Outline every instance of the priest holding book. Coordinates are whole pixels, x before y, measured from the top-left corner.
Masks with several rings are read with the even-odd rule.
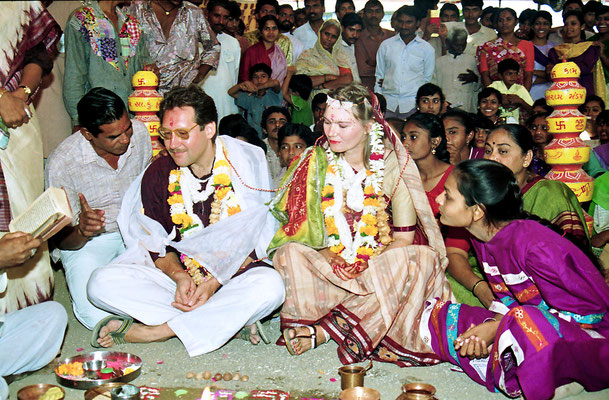
[[[51,254],[55,259],[60,258],[64,268],[75,316],[87,329],[92,329],[100,320],[111,315],[92,305],[87,297],[86,289],[89,278],[94,270],[109,263],[124,250],[123,240],[118,230],[117,219],[123,197],[129,186],[151,161],[152,149],[149,135],[144,124],[136,120],[130,120],[122,99],[110,90],[100,87],[91,89],[79,102],[77,108],[81,130],[62,141],[48,157],[45,174],[46,187],[65,188],[75,218],[73,224],[65,228],[55,236],[54,240],[58,248]]]

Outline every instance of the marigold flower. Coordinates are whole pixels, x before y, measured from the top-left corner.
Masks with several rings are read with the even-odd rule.
[[[368,225],[373,226],[374,226],[377,224],[377,220],[375,216],[368,214],[363,214],[361,218],[362,221]]]
[[[327,185],[322,189],[321,196],[324,197],[334,197],[332,196],[328,196],[334,194],[334,188],[331,186]]]
[[[236,207],[229,207],[227,212],[229,216],[231,216],[240,212],[241,210],[239,206],[234,206]]]
[[[231,189],[230,187],[222,187],[216,190],[216,197],[220,200],[222,200],[228,193]]]
[[[182,203],[184,202],[183,198],[181,194],[174,194],[167,199],[167,203],[170,205]]]
[[[377,207],[379,206],[379,202],[377,199],[373,198],[369,197],[371,198],[366,198],[364,201],[364,206],[368,206]]]
[[[378,231],[378,229],[374,226],[365,226],[361,228],[360,233],[365,234],[363,235],[371,236],[373,237],[377,235]]]
[[[215,163],[214,168],[227,167],[227,168],[230,167],[227,161],[225,160],[219,160]]]
[[[344,248],[345,247],[341,244],[338,245],[329,247],[331,248],[329,249],[336,254],[339,254]]]
[[[171,194],[172,193],[176,192],[180,190],[180,187],[178,183],[176,182],[172,183],[171,182],[168,186],[168,190]]]
[[[328,199],[330,200],[322,201],[321,205],[322,211],[325,211],[326,208],[334,205],[335,203],[334,199]]]
[[[214,185],[219,185],[226,186],[230,185],[231,181],[229,176],[226,174],[219,174],[214,176]]]
[[[364,188],[364,194],[367,195],[372,195],[376,194],[373,186],[369,185]]]

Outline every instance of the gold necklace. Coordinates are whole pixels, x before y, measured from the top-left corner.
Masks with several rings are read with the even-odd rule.
[[[162,8],[166,16],[169,16],[172,11],[178,6],[176,5],[172,5],[174,6],[169,9],[170,10],[166,10],[160,2],[158,2],[157,5]]]

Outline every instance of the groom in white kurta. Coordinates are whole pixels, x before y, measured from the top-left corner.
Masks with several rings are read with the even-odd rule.
[[[94,304],[115,314],[129,316],[138,321],[129,328],[123,338],[128,342],[162,341],[176,335],[183,343],[191,357],[218,349],[245,326],[253,324],[280,306],[284,299],[284,286],[280,275],[264,260],[267,247],[277,227],[265,203],[270,200],[271,181],[263,152],[259,148],[226,136],[216,138],[217,113],[213,100],[197,86],[173,88],[166,96],[161,106],[162,136],[169,155],[156,160],[132,186],[125,196],[118,222],[127,250],[110,265],[92,274],[88,286],[88,296]],[[111,332],[121,329],[121,320],[109,320],[99,330],[98,343],[106,348],[114,344]],[[194,260],[201,266],[198,273],[190,274],[185,265]],[[233,188],[224,196],[219,195],[218,182]],[[192,222],[188,227],[178,215],[187,216]]]

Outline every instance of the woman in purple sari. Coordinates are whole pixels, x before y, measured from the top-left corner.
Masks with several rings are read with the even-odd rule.
[[[563,235],[536,221],[523,212],[521,192],[516,179],[507,167],[491,160],[468,160],[457,165],[445,184],[445,191],[438,198],[442,223],[451,226],[465,227],[473,236],[472,243],[496,298],[489,310],[436,300],[429,302],[421,321],[421,336],[443,360],[457,365],[475,381],[486,386],[491,391],[500,391],[511,397],[524,396],[527,400],[546,399],[580,384],[588,391],[596,391],[609,387],[609,289],[595,265],[584,252]]]

